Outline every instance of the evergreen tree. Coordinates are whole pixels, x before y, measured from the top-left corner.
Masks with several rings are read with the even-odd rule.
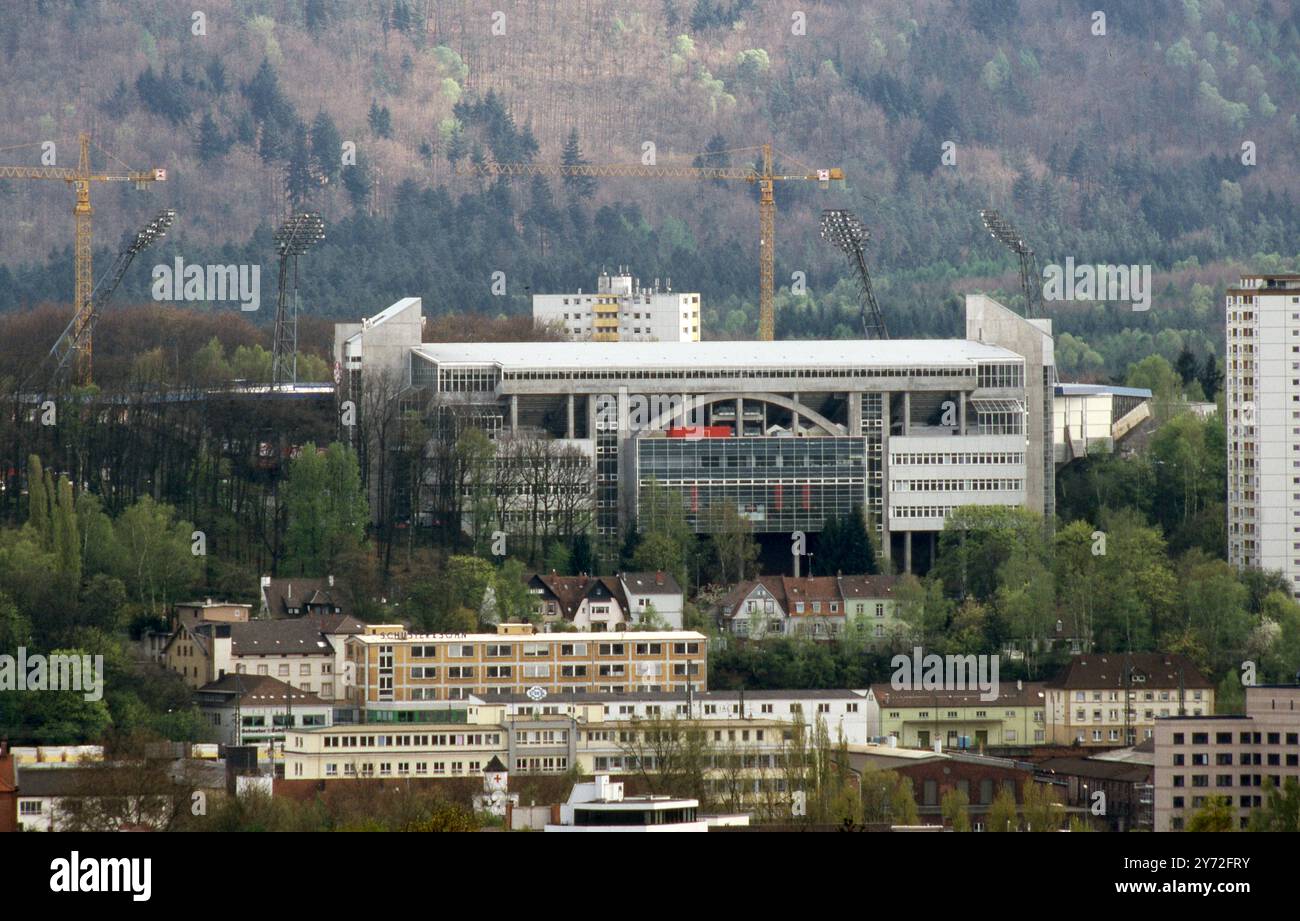
[[[322,111],[316,117],[311,126],[311,152],[312,162],[318,173],[330,181],[337,179],[341,166],[341,157],[342,141],[341,136],[333,120],[326,112]]]
[[[813,562],[820,572],[827,575],[834,575],[843,569],[841,523],[838,516],[832,514],[825,521],[818,537],[817,551],[809,565],[806,575],[813,576]]]
[[[314,38],[318,38],[328,26],[328,11],[323,0],[307,0],[304,11],[304,17],[306,29]]]
[[[312,159],[306,126],[299,121],[289,151],[286,173],[286,190],[292,207],[296,209],[306,201],[318,185],[312,170]]]
[[[201,162],[208,163],[224,156],[228,149],[228,144],[211,113],[206,111],[200,125],[196,146],[198,155]]]
[[[53,524],[51,508],[51,498],[47,489],[48,480],[38,455],[30,455],[28,462],[28,521],[36,532],[40,546],[44,549],[50,549],[53,544]]]
[[[78,533],[78,524],[72,485],[66,476],[61,476],[58,482],[56,499],[53,510],[53,546],[58,562],[60,572],[72,586],[80,586],[82,567],[80,539]]]
[[[849,574],[877,574],[879,571],[874,543],[867,529],[862,507],[856,505],[840,523],[838,537],[840,564],[837,570]]]
[[[577,199],[589,199],[594,195],[596,184],[594,177],[583,175],[573,175],[566,173],[563,180],[565,188],[569,195]],[[571,129],[564,146],[562,156],[562,164],[566,167],[584,166],[588,164],[581,154],[577,127]]]
[[[280,118],[287,103],[282,96],[276,73],[268,60],[264,59],[255,75],[243,88],[242,93],[248,101],[254,118],[260,122]]]
[[[581,533],[574,536],[570,550],[570,563],[569,567],[571,574],[577,575],[584,573],[595,574],[595,563],[589,538],[587,534]]]
[[[1206,355],[1205,361],[1198,375],[1206,401],[1213,401],[1222,384],[1223,374],[1220,369],[1215,355],[1211,352]]]
[[[366,206],[373,184],[373,179],[367,161],[359,155],[355,165],[344,167],[342,171],[344,186],[354,207],[360,210]]]
[[[391,137],[391,113],[387,107],[382,107],[373,99],[368,114],[368,123],[373,133],[378,137],[387,139]]]
[[[1184,345],[1176,360],[1174,368],[1181,378],[1184,386],[1189,385],[1197,376],[1198,370],[1196,358],[1188,346]]]

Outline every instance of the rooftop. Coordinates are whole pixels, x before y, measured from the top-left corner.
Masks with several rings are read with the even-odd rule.
[[[707,642],[707,636],[693,631],[629,631],[595,632],[473,633],[457,634],[421,634],[402,631],[398,633],[359,634],[351,638],[356,641],[368,644],[390,644],[394,642],[453,642],[478,643],[542,642],[566,643],[577,642]]]
[[[877,366],[948,367],[993,361],[1023,363],[1023,357],[1009,350],[968,340],[937,339],[929,340],[798,340],[758,341],[643,342],[426,343],[414,349],[423,357],[439,363],[496,365],[506,370],[547,370],[577,368],[697,369],[703,366],[751,370],[756,367],[850,367]]]

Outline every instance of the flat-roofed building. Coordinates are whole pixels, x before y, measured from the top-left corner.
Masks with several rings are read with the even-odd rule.
[[[1238,285],[1226,288],[1226,345],[1224,387],[1227,466],[1228,560],[1236,567],[1282,572],[1293,595],[1300,598],[1300,459],[1300,337],[1300,274],[1243,275]]]
[[[530,625],[504,624],[494,633],[466,634],[411,634],[400,626],[371,625],[365,633],[348,638],[347,654],[355,684],[348,689],[355,707],[364,707],[372,720],[377,711],[417,713],[428,702],[467,700],[472,696],[493,693],[521,693],[529,690],[620,693],[707,688],[708,637],[692,631],[647,631],[535,633]]]
[[[652,287],[643,285],[624,268],[612,275],[603,272],[598,278],[596,292],[561,294],[533,294],[532,307],[534,323],[558,326],[571,341],[638,341],[699,342],[701,337],[700,296],[697,292],[672,292],[670,283],[662,290],[657,279]]]
[[[1245,687],[1245,714],[1214,716],[1208,714],[1158,719],[1155,724],[1154,825],[1156,831],[1186,830],[1188,820],[1211,797],[1226,798],[1238,827],[1247,829],[1252,811],[1266,805],[1267,787],[1279,790],[1290,780],[1300,781],[1300,685]]]

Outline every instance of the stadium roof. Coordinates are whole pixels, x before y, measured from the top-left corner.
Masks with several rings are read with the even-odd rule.
[[[426,343],[414,349],[419,355],[441,364],[494,364],[506,369],[632,368],[649,369],[715,367],[732,368],[781,367],[846,367],[869,366],[950,367],[991,361],[1022,362],[1023,358],[1011,350],[967,340],[937,339],[929,340],[821,340],[657,342]]]
[[[1152,398],[1152,391],[1145,388],[1139,388],[1118,386],[1070,383],[1057,383],[1055,387],[1055,394],[1065,396],[1108,395],[1134,397],[1148,399]]]

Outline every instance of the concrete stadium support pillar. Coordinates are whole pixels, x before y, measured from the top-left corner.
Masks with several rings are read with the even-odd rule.
[[[903,416],[902,435],[906,436],[910,434],[910,391],[905,391],[903,395]],[[909,557],[909,572],[910,570],[910,555]],[[910,539],[910,531],[909,533],[909,541]]]
[[[798,393],[791,393],[791,400],[794,405],[792,412],[792,426],[791,430],[793,435],[797,436],[800,428],[799,421],[800,417],[798,409],[799,406]]]
[[[512,394],[510,398],[510,426],[512,434],[516,434],[518,430],[518,396]]]
[[[912,573],[912,542],[913,532],[910,531],[904,532],[904,564],[903,573]]]
[[[594,438],[596,434],[596,407],[597,397],[593,394],[589,394],[585,396],[586,406],[586,438]]]
[[[573,440],[575,436],[575,396],[571,392],[567,397],[567,416],[566,437]]]
[[[958,393],[959,419],[959,434],[963,436],[967,434],[966,425],[966,396],[964,392]]]
[[[859,436],[863,435],[861,415],[862,397],[861,392],[849,392],[847,395],[848,431],[851,436]]]
[[[743,437],[744,433],[744,397],[737,396],[735,403],[736,409],[736,429],[735,433],[736,437]]]

